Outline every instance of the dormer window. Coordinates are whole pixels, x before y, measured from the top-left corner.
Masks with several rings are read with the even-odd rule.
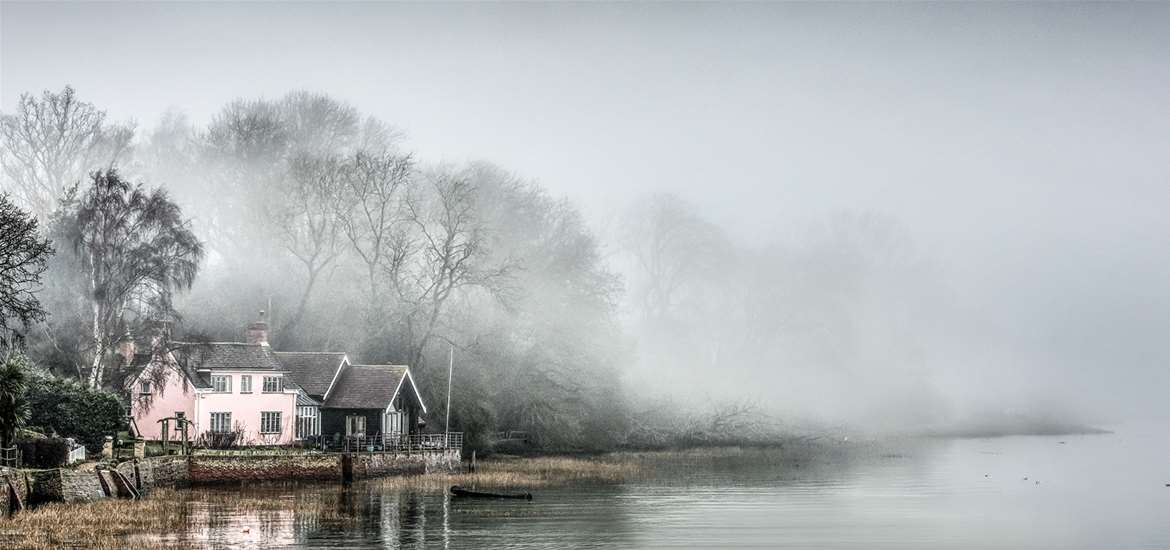
[[[145,395],[149,395],[151,392],[151,383],[148,381],[142,381],[140,384],[140,394]]]

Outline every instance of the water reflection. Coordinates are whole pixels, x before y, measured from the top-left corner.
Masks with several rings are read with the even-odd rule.
[[[241,488],[198,489],[183,493],[191,527],[180,542],[211,547],[416,548],[696,548],[719,547],[801,548],[1170,548],[1170,526],[1165,520],[1170,498],[1166,428],[1150,436],[1126,433],[1093,437],[907,441],[884,447],[810,457],[788,451],[702,453],[653,462],[647,476],[616,485],[586,485],[537,489],[535,501],[487,501],[454,499],[439,493],[405,491],[374,481],[343,485],[254,485]]]

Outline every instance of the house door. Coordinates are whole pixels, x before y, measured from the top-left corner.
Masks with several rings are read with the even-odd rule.
[[[403,433],[403,416],[401,412],[396,411],[394,412],[386,413],[385,417],[386,431],[387,434],[392,434],[397,435]]]
[[[364,436],[366,433],[366,417],[363,415],[350,415],[346,417],[346,433],[347,437],[352,436]]]

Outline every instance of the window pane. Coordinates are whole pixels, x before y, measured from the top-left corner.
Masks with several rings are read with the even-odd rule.
[[[277,411],[267,411],[261,413],[261,433],[279,433],[281,430],[281,412]]]
[[[211,426],[211,431],[214,433],[227,433],[231,431],[231,413],[225,412],[214,412],[210,414]]]

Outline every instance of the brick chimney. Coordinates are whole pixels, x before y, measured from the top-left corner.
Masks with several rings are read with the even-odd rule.
[[[259,310],[259,319],[249,325],[246,331],[246,341],[250,344],[259,344],[264,346],[268,346],[268,325],[265,319],[265,310]]]

